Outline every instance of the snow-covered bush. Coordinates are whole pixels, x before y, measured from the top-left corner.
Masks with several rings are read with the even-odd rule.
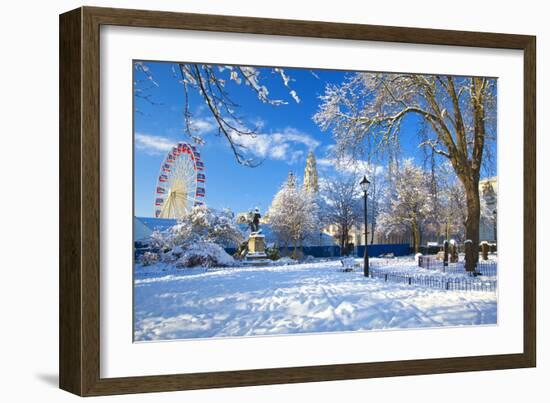
[[[184,249],[182,247],[178,246],[174,246],[166,251],[162,254],[162,259],[164,262],[168,262],[170,263],[175,261],[180,258],[183,254],[184,253]]]
[[[149,245],[154,249],[159,251],[159,254],[162,254],[170,249],[170,244],[168,235],[166,231],[162,232],[158,230],[154,230],[151,235],[149,241]]]
[[[185,250],[180,258],[176,260],[176,267],[194,267],[198,266],[203,267],[222,267],[235,265],[235,261],[233,257],[228,254],[221,246],[211,242],[198,242],[189,245]]]
[[[211,209],[204,206],[196,206],[188,213],[183,216],[174,227],[170,229],[170,236],[172,244],[181,245],[188,243],[203,241],[215,243],[225,247],[234,247],[240,244],[244,238],[242,233],[236,225],[233,213],[228,209],[218,210]]]
[[[280,257],[280,253],[278,249],[279,248],[270,248],[268,247],[265,252],[266,252],[267,258],[271,260],[278,260]]]
[[[237,250],[233,253],[233,257],[236,259],[243,259],[248,251],[248,242],[244,241],[235,249]]]
[[[233,213],[228,210],[215,210],[202,206],[196,206],[179,220],[177,224],[164,232],[155,231],[151,237],[151,244],[161,252],[159,258],[163,263],[174,264],[179,267],[187,267],[202,266],[206,267],[219,266],[229,266],[235,263],[234,259],[224,251],[224,247],[233,247],[243,243],[244,236],[235,224]]]
[[[158,262],[159,257],[157,253],[147,251],[142,255],[140,256],[139,261],[143,266],[147,266],[152,265]]]

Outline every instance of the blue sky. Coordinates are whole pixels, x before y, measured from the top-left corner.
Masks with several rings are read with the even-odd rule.
[[[215,208],[229,208],[236,212],[246,211],[257,206],[263,211],[267,210],[274,195],[285,180],[290,170],[302,178],[307,153],[313,149],[318,162],[319,176],[330,175],[335,171],[330,150],[334,142],[330,132],[322,132],[312,119],[319,105],[319,99],[327,83],[339,83],[344,80],[346,72],[323,70],[285,69],[285,73],[292,78],[290,85],[298,94],[300,102],[296,103],[282,83],[281,78],[270,68],[261,68],[262,83],[270,90],[269,98],[286,100],[288,104],[276,106],[262,103],[249,87],[228,81],[226,87],[229,94],[241,106],[236,110],[244,120],[260,125],[262,136],[257,137],[250,145],[250,153],[262,164],[254,168],[246,167],[238,164],[225,138],[217,135],[217,129],[202,100],[196,93],[189,93],[189,108],[196,124],[206,143],[199,147],[205,166],[206,180],[206,205]],[[174,63],[160,62],[145,62],[154,81],[143,85],[150,100],[135,97],[134,130],[134,174],[135,216],[153,216],[153,200],[160,165],[167,152],[179,141],[190,141],[184,130],[183,112],[185,99],[183,87],[173,72]],[[420,163],[424,154],[418,147],[418,120],[412,116],[404,121],[401,128],[402,137],[401,148],[403,156],[415,158]]]

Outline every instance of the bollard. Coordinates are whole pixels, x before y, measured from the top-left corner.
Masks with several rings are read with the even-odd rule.
[[[450,243],[450,259],[451,263],[457,263],[458,261],[458,252],[456,242],[454,239],[451,239],[449,243]]]
[[[449,243],[446,239],[443,244],[444,248],[444,253],[443,266],[446,267],[448,266],[449,256]]]
[[[479,245],[481,246],[482,258],[484,260],[488,260],[489,249],[489,245],[488,242],[484,241]]]

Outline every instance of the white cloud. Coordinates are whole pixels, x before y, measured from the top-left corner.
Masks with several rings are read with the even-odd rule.
[[[363,173],[372,174],[374,169],[376,174],[383,172],[384,168],[380,165],[374,165],[365,160],[355,160],[351,159],[343,160],[339,160],[335,158],[320,158],[316,160],[319,167],[332,168],[336,171],[343,173],[350,174],[357,173],[361,174]]]
[[[193,134],[201,136],[213,132],[217,127],[217,126],[213,119],[205,118],[195,118],[197,119],[192,119],[190,124]]]
[[[321,143],[311,136],[292,127],[288,127],[283,130],[253,135],[239,135],[233,132],[232,137],[235,142],[245,147],[246,151],[250,156],[262,159],[268,159],[284,161],[291,165],[299,161],[305,156],[308,151],[316,149]],[[137,149],[152,155],[157,155],[170,151],[177,141],[168,137],[139,133],[135,133],[135,145]],[[217,126],[213,120],[200,118],[193,120],[192,125],[195,133],[199,136],[216,131]],[[257,127],[263,124],[261,121],[257,121]],[[226,141],[217,137],[216,141]]]
[[[135,145],[138,150],[142,150],[147,153],[153,155],[161,154],[169,151],[176,145],[178,141],[169,137],[139,133],[135,133]],[[205,118],[197,118],[191,120],[190,124],[193,134],[199,137],[202,137],[207,134],[214,132],[217,127],[213,119]],[[170,133],[171,129],[167,131]]]
[[[313,150],[319,146],[320,142],[316,140],[308,134],[303,133],[296,129],[291,127],[287,127],[289,128],[284,129],[282,133],[274,133],[273,135],[275,142],[293,142],[303,144],[309,150]]]
[[[171,150],[177,142],[174,140],[162,136],[158,136],[140,133],[135,133],[135,145],[137,149],[146,151],[147,153],[154,154],[160,154]]]
[[[378,174],[382,173],[384,170],[384,166],[370,163],[366,160],[355,158],[349,154],[337,157],[338,154],[336,144],[330,144],[324,147],[326,157],[317,159],[317,164],[322,168],[328,169],[331,168],[337,171],[348,174],[357,173],[362,175],[365,173],[368,175],[373,173]]]
[[[288,148],[288,144],[283,144],[281,145],[277,145],[271,148],[271,150],[270,150],[272,158],[278,159],[282,159],[286,156]]]
[[[313,137],[294,128],[288,127],[281,131],[278,131],[267,134],[259,134],[252,136],[232,134],[232,137],[236,143],[245,147],[246,151],[256,157],[263,159],[269,158],[269,159],[285,161],[290,164],[297,162],[307,151],[313,150],[319,146],[320,142],[314,139]]]

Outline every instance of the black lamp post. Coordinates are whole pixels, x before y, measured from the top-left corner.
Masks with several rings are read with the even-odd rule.
[[[364,220],[365,234],[364,239],[365,239],[364,262],[364,276],[369,278],[369,271],[368,248],[367,243],[368,231],[367,208],[367,194],[370,183],[365,174],[359,184],[364,193]]]

